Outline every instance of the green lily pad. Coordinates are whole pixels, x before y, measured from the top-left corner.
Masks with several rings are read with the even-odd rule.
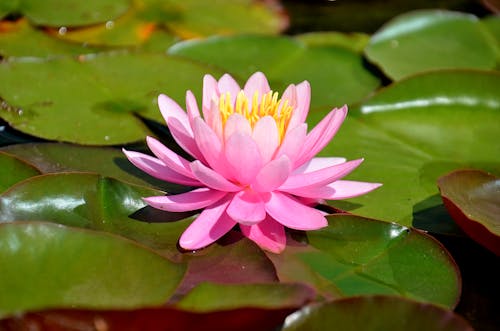
[[[105,177],[110,177],[133,184],[152,187],[172,193],[187,189],[185,187],[163,181],[148,175],[137,168],[130,163],[121,150],[115,148],[105,147],[95,147],[58,143],[26,143],[22,144],[11,145],[0,148],[0,152],[3,151],[13,155],[34,165],[44,174],[51,173],[66,172],[70,171],[91,172],[97,173]]]
[[[311,47],[320,46],[336,46],[344,48],[358,53],[362,52],[368,43],[370,39],[370,35],[363,33],[345,33],[329,31],[327,32],[311,32],[298,35],[295,36],[295,39],[299,40],[307,45]]]
[[[16,222],[0,224],[0,262],[2,269],[0,276],[0,316],[4,317],[22,311],[51,307],[108,308],[135,308],[147,305],[158,305],[164,303],[171,295],[184,274],[184,265],[175,264],[156,254],[128,240],[108,234],[67,227],[55,224],[38,222]]]
[[[245,79],[255,72],[259,70],[265,73],[273,89],[281,92],[290,84],[308,80],[312,87],[312,97],[311,104],[313,108],[339,106],[356,102],[365,97],[379,85],[379,80],[364,67],[361,55],[341,47],[331,46],[310,46],[296,39],[285,37],[257,36],[235,36],[231,37],[213,37],[202,40],[184,42],[176,44],[169,49],[169,54],[179,56],[207,64],[215,65],[241,78]]]
[[[111,20],[126,12],[130,5],[131,0],[90,0],[86,1],[72,0],[63,1],[57,0],[48,0],[44,1],[32,0],[3,0],[0,5],[0,19],[4,16],[10,13],[24,14],[30,21],[37,25],[58,26],[76,26],[93,24]]]
[[[476,170],[458,170],[439,178],[438,183],[444,203],[453,218],[462,229],[466,233],[474,240],[500,256],[500,178],[484,172]]]
[[[173,58],[160,54],[136,54],[126,52],[76,58],[61,58],[48,61],[12,61],[0,63],[0,95],[11,107],[7,109],[0,109],[0,116],[16,129],[22,132],[48,139],[87,144],[113,145],[143,140],[150,132],[135,114],[148,118],[163,122],[157,106],[157,96],[161,93],[165,93],[183,104],[186,90],[192,89],[195,94],[200,96],[202,78],[205,73],[214,71],[191,62]]]
[[[496,67],[497,52],[495,39],[481,24],[477,17],[469,14],[438,10],[426,10],[403,14],[393,19],[373,35],[365,53],[369,60],[380,66],[389,77],[396,80],[419,72],[436,69],[459,69],[463,68],[486,69],[492,69]]]
[[[345,331],[357,331],[361,330],[372,331],[382,330],[387,331],[418,331],[422,330],[433,331],[473,331],[472,327],[461,317],[448,310],[433,305],[415,302],[396,297],[373,296],[375,297],[368,297],[349,298],[312,306],[308,306],[288,317],[283,331],[297,331],[301,330],[314,331],[326,330],[334,325],[337,329]]]
[[[449,307],[455,306],[460,296],[461,282],[457,267],[449,254],[437,241],[421,232],[392,223],[377,221],[349,215],[328,216],[329,226],[321,230],[306,232],[309,245],[289,244],[283,254],[278,256],[270,256],[277,268],[278,277],[283,281],[309,282],[303,278],[304,270],[314,273],[328,282],[337,291],[333,297],[345,297],[376,294],[395,295]],[[287,265],[289,260],[294,261],[294,266]],[[322,294],[322,289],[310,283]],[[331,293],[326,293],[326,297],[332,297]]]
[[[225,0],[214,2],[208,2],[193,0],[135,0],[131,9],[126,14],[116,20],[88,27],[65,31],[59,38],[83,43],[104,45],[123,46],[140,45],[159,32],[171,36],[171,41],[174,37],[187,39],[219,34],[250,33],[269,34],[276,34],[285,29],[288,24],[287,18],[274,3],[257,3],[251,0]]]
[[[39,175],[40,171],[36,167],[21,160],[17,158],[13,155],[0,151],[0,169],[3,169],[0,173],[0,193],[1,193],[16,183],[33,176]]]
[[[12,57],[43,57],[67,55],[76,56],[76,55],[94,53],[100,49],[96,47],[91,47],[78,44],[65,42],[57,39],[43,31],[34,28],[24,19],[13,22],[6,21],[0,23],[0,55],[5,58]]]
[[[156,249],[161,249],[166,254],[170,256],[177,254],[177,242],[180,235],[189,224],[189,219],[181,220],[192,215],[187,213],[173,213],[162,212],[149,207],[142,201],[142,197],[157,195],[163,195],[163,192],[139,186],[130,185],[114,179],[101,177],[95,174],[73,173],[62,173],[38,176],[14,186],[9,190],[0,196],[0,223],[16,220],[37,221],[47,221],[72,226],[112,232],[137,241]]]
[[[438,177],[458,168],[480,168],[493,173],[500,173],[498,134],[498,124],[500,120],[500,74],[493,72],[471,71],[443,71],[419,75],[394,84],[378,93],[358,107],[352,109],[333,141],[320,154],[324,156],[341,156],[353,159],[364,157],[365,162],[350,175],[350,179],[384,183],[380,189],[363,196],[343,201],[331,201],[333,206],[367,217],[397,222],[404,225],[411,225],[416,214],[423,218],[425,212],[432,216],[434,209],[443,205],[435,184]],[[326,111],[322,113],[310,112],[311,121],[317,121]]]
[[[301,306],[311,301],[314,297],[314,292],[309,287],[299,284],[281,284],[277,283],[271,284],[226,284],[202,283],[196,287],[183,298],[176,306],[182,309],[200,312],[206,312],[233,309],[236,307],[256,307],[270,309]]]

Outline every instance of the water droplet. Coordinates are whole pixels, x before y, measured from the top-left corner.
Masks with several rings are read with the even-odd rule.
[[[104,135],[104,138],[107,142],[110,138],[110,137],[106,135],[105,137]]]
[[[18,109],[17,113],[18,113],[19,116],[22,116],[23,114],[23,110],[22,109]]]
[[[61,26],[63,27],[60,27],[58,31],[59,35],[65,35],[67,32],[67,27]]]
[[[106,29],[109,29],[107,30],[114,28],[114,22],[112,21],[107,21],[105,25]]]
[[[399,44],[398,40],[391,40],[390,44],[391,46],[391,47],[395,48],[399,46]]]

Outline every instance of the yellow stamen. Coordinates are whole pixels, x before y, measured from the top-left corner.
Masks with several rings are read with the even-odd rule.
[[[229,116],[235,113],[243,115],[248,121],[252,128],[262,117],[271,116],[276,122],[278,129],[279,139],[281,143],[287,128],[293,110],[293,106],[289,104],[288,100],[282,100],[278,98],[278,93],[271,91],[263,95],[260,99],[257,90],[252,97],[252,105],[249,109],[249,99],[242,90],[240,91],[236,97],[234,105],[231,102],[231,96],[229,92],[221,95],[218,101],[219,110],[221,115],[222,122],[224,126]]]

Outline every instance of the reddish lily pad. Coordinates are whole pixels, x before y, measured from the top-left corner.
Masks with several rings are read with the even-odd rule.
[[[19,159],[13,155],[0,151],[0,193],[1,193],[16,183],[33,176],[39,175],[40,171],[34,166],[23,161]]]
[[[344,331],[377,331],[381,330],[388,331],[419,331],[423,330],[430,331],[473,331],[472,327],[461,317],[450,311],[434,305],[416,302],[397,297],[373,296],[375,297],[362,297],[343,299],[321,304],[305,307],[287,318],[283,331],[319,331],[330,329],[333,325],[337,329]]]
[[[496,254],[500,256],[500,178],[496,176],[477,170],[458,170],[439,178],[438,185],[445,205],[448,210],[461,229],[473,239]]]
[[[269,254],[277,269],[278,275],[281,281],[303,282],[309,283],[327,297],[341,297],[374,294],[396,295],[436,304],[447,307],[455,307],[460,295],[461,281],[455,262],[444,248],[433,238],[422,233],[399,225],[347,215],[329,216],[329,227],[307,233],[308,246],[291,241],[282,255]],[[310,283],[311,273],[324,280],[319,287],[317,283]],[[294,261],[293,265],[289,265],[289,260]],[[329,288],[324,282],[329,282]]]
[[[110,234],[66,227],[58,224],[38,222],[15,222],[0,224],[0,264],[2,268],[0,275],[0,318],[24,311],[52,307],[68,308],[72,307],[102,309],[134,308],[161,304],[167,301],[182,278],[185,268],[183,264],[175,264],[157,254],[142,247],[131,241]]]
[[[372,36],[371,40],[365,51],[369,60],[380,66],[387,75],[395,80],[420,72],[436,69],[458,69],[462,68],[489,69],[495,68],[497,57],[496,41],[489,31],[483,27],[477,17],[469,14],[438,10],[425,10],[406,13],[393,19]]]

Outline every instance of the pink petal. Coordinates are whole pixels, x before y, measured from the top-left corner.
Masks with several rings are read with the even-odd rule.
[[[345,163],[346,159],[345,158],[337,157],[316,157],[303,164],[303,165],[293,171],[293,174],[306,173],[318,170],[332,166],[338,164]]]
[[[236,194],[233,198],[226,211],[229,216],[238,223],[246,225],[250,225],[255,224],[263,220],[266,216],[266,212],[264,207],[264,203],[261,198],[259,194],[248,190],[246,191],[242,191]]]
[[[326,168],[303,174],[296,174],[289,176],[286,181],[279,189],[284,191],[291,190],[295,190],[308,187],[317,186],[324,186],[342,178],[348,174],[358,166],[364,159],[358,159],[347,162],[331,166]]]
[[[200,188],[192,191],[175,195],[157,196],[148,197],[143,199],[146,203],[155,208],[173,212],[181,212],[194,210],[203,208],[213,204],[225,196],[228,192],[224,192],[208,189],[210,188]]]
[[[243,134],[251,135],[252,131],[251,127],[247,119],[242,115],[237,113],[233,113],[228,118],[224,128],[224,138],[226,142],[232,134],[233,135],[236,132],[245,133]]]
[[[334,109],[307,135],[301,152],[294,165],[298,167],[313,157],[328,144],[340,127],[344,120],[347,114],[347,107],[345,106],[340,109]]]
[[[196,143],[192,133],[188,132],[178,120],[173,117],[168,124],[169,129],[174,139],[181,148],[195,158],[205,162],[205,159],[199,149]]]
[[[230,137],[226,143],[225,150],[226,159],[237,181],[241,184],[250,184],[262,167],[262,159],[260,153],[259,148],[253,139],[247,134],[236,132]]]
[[[290,118],[289,127],[293,128],[298,125],[305,122],[309,111],[311,94],[311,90],[309,82],[305,81],[296,86],[297,94],[297,105],[291,119]]]
[[[179,241],[181,247],[188,250],[196,250],[209,245],[221,237],[233,228],[236,222],[229,217],[225,212],[230,200],[228,199],[221,199],[213,205],[203,210],[203,211],[183,233]]]
[[[287,105],[293,107],[291,108],[296,108],[297,102],[297,93],[296,86],[292,84],[290,84],[283,93],[281,98],[282,102],[282,106],[284,105],[285,101],[287,101]]]
[[[190,166],[190,162],[185,159],[172,151],[160,142],[154,138],[148,136],[146,139],[148,146],[158,159],[159,159],[168,167],[172,170],[185,176],[190,178],[194,178]]]
[[[256,123],[253,130],[252,135],[253,140],[257,143],[262,159],[263,165],[270,161],[274,154],[279,144],[279,137],[277,125],[275,120],[270,116],[264,116]]]
[[[262,72],[256,72],[248,79],[244,87],[244,94],[248,97],[249,101],[249,110],[252,106],[252,99],[256,91],[259,95],[259,102],[262,96],[270,91],[270,87],[266,77]]]
[[[191,169],[195,177],[202,183],[208,187],[216,190],[228,192],[233,192],[240,191],[242,188],[234,184],[229,181],[221,175],[213,170],[205,166],[204,164],[197,160],[196,160],[191,163]]]
[[[191,179],[176,172],[167,167],[164,163],[157,159],[151,156],[137,152],[132,151],[128,151],[124,149],[122,150],[126,156],[130,161],[130,162],[143,171],[150,175],[165,181],[184,185],[193,186],[200,186],[200,182],[195,179]]]
[[[200,117],[200,113],[196,99],[191,91],[187,91],[186,96],[186,104],[187,112],[190,124],[196,117]]]
[[[279,187],[285,182],[289,175],[291,170],[291,163],[287,156],[285,154],[279,158],[272,161],[265,165],[257,175],[254,182],[252,184],[252,189],[259,192],[269,192],[274,190]]]
[[[214,132],[216,134],[220,141],[223,141],[223,125],[222,121],[221,114],[218,108],[218,104],[213,100],[212,100],[210,113],[209,118],[205,120],[208,125]]]
[[[200,118],[196,118],[193,123],[193,127],[196,144],[210,167],[223,176],[230,179],[230,176],[224,156],[222,144],[219,138],[210,127],[206,124],[204,120]]]
[[[231,101],[234,106],[237,94],[239,93],[241,89],[239,85],[234,79],[233,77],[228,74],[224,74],[219,80],[218,83],[218,87],[220,94],[224,94],[229,91],[231,97]]]
[[[304,205],[288,195],[277,192],[270,193],[270,198],[266,203],[265,207],[268,214],[278,222],[287,227],[299,230],[315,230],[327,226],[327,220],[320,211]]]
[[[383,184],[365,182],[351,181],[339,180],[325,186],[316,187],[316,186],[294,190],[287,190],[286,192],[303,197],[316,199],[337,200],[351,198],[365,194],[381,186]]]
[[[162,115],[168,125],[173,118],[177,119],[180,123],[185,129],[186,131],[192,135],[191,126],[187,115],[185,111],[173,100],[169,97],[161,93],[158,97],[158,104]]]
[[[210,116],[211,103],[213,99],[219,100],[219,93],[216,79],[210,75],[205,75],[203,79],[203,90],[202,109],[203,115],[205,119],[209,118]]]
[[[247,237],[253,241],[263,249],[275,253],[281,253],[285,249],[286,243],[286,236],[284,226],[269,217],[268,216],[265,220],[257,224],[248,226],[240,224],[240,228],[243,234]]]
[[[299,153],[302,149],[306,135],[307,131],[307,124],[304,123],[299,125],[293,129],[287,132],[275,156],[277,158],[283,155],[287,156],[294,165],[295,160]]]

